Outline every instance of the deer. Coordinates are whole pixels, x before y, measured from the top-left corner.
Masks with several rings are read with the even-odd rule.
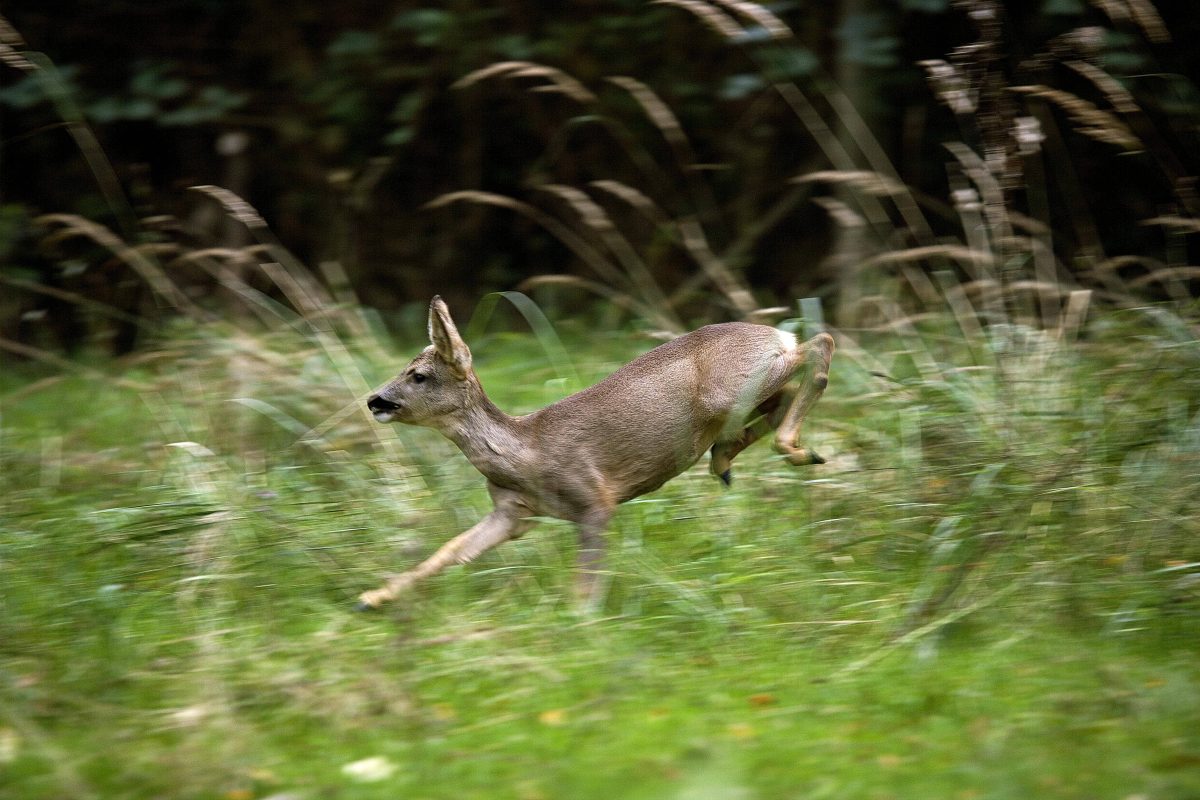
[[[366,400],[366,408],[378,423],[401,423],[432,428],[450,439],[486,480],[493,508],[479,523],[448,541],[420,564],[359,595],[358,610],[376,609],[450,566],[469,563],[506,541],[518,538],[535,524],[535,517],[559,518],[577,525],[579,540],[574,594],[585,607],[594,608],[603,598],[605,531],[619,504],[657,489],[711,452],[711,472],[730,486],[732,461],[744,449],[774,428],[774,447],[791,465],[825,464],[825,460],[800,444],[801,424],[825,390],[836,342],[824,331],[801,343],[795,334],[761,324],[730,322],[707,325],[650,350],[596,384],[530,414],[510,417],[488,398],[472,366],[472,353],[456,328],[445,302],[437,295],[430,302],[428,324],[429,345],[394,378]],[[791,379],[802,371],[807,375],[798,383]]]

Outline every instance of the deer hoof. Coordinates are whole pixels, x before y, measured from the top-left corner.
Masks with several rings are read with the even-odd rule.
[[[363,600],[359,600],[354,607],[354,611],[357,613],[364,613],[376,611],[376,607]]]
[[[777,450],[785,459],[789,463],[794,466],[806,466],[826,463],[826,460],[814,452],[803,447],[794,447],[783,445],[777,445]]]

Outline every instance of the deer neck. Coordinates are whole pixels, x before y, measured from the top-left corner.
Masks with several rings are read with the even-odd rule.
[[[447,418],[438,426],[439,430],[457,445],[471,464],[495,484],[512,487],[521,474],[525,443],[520,419],[504,413],[479,388],[478,396],[463,409]]]

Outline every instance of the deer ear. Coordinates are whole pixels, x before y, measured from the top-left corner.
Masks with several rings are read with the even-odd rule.
[[[472,359],[471,352],[461,337],[451,317],[447,306],[440,296],[433,296],[429,311],[429,337],[438,355],[463,378],[471,371]]]

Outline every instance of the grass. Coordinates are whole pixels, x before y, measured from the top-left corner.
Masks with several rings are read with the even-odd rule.
[[[357,411],[358,383],[382,382],[401,362],[371,334],[181,327],[147,358],[29,388],[34,375],[5,372],[0,452],[5,487],[0,527],[0,797],[443,798],[1195,797],[1200,791],[1200,573],[1195,488],[1200,472],[1197,343],[1155,314],[1128,312],[1098,319],[1076,344],[1032,329],[999,328],[971,348],[952,324],[935,316],[902,333],[843,337],[829,391],[812,417],[809,439],[831,464],[797,471],[759,445],[739,457],[727,492],[700,465],[652,495],[624,506],[609,534],[614,582],[599,616],[579,616],[568,600],[575,541],[568,525],[549,521],[468,568],[450,571],[381,615],[351,614],[353,596],[476,521],[487,507],[480,477],[432,431],[375,426]],[[566,383],[535,338],[494,332],[472,339],[483,383],[504,409],[526,411],[562,395]],[[649,344],[564,323],[560,330],[582,383],[597,379]]]
[[[668,145],[678,170],[643,164],[690,198],[655,197],[612,179],[579,188],[537,180],[539,204],[479,191],[450,192],[430,205],[475,202],[524,215],[551,232],[596,279],[554,275],[527,285],[588,290],[660,330],[680,330],[688,313],[753,316],[758,309],[737,268],[816,183],[846,189],[824,204],[856,243],[867,226],[876,241],[839,282],[847,323],[880,328],[841,331],[829,391],[812,416],[807,439],[831,463],[797,471],[759,445],[739,457],[726,492],[702,465],[620,511],[610,533],[612,585],[601,613],[584,617],[569,604],[574,545],[570,526],[550,521],[467,568],[450,571],[380,615],[351,614],[354,597],[478,520],[488,506],[481,477],[434,432],[373,425],[360,402],[422,343],[386,347],[377,320],[354,303],[334,265],[320,281],[286,251],[246,202],[219,187],[196,187],[252,232],[256,246],[194,250],[137,234],[128,243],[93,221],[55,213],[38,220],[50,240],[101,248],[136,273],[170,314],[154,320],[162,339],[131,360],[83,365],[1,338],[4,348],[56,364],[62,374],[5,367],[0,391],[0,798],[547,798],[1154,798],[1200,797],[1200,347],[1189,267],[1136,256],[1082,264],[1085,283],[1055,257],[1050,236],[1023,216],[975,150],[955,143],[951,182],[962,240],[938,238],[844,98],[828,97],[834,126],[797,86],[770,82],[835,168],[808,174],[718,254],[703,227],[716,200],[677,118],[648,85],[616,78]],[[598,379],[649,345],[603,325],[559,323],[566,351],[539,320],[535,338],[464,326],[485,385],[504,409],[528,411]],[[654,269],[659,251],[618,225],[626,204],[697,271],[670,292]],[[82,116],[59,103],[117,220],[131,215]],[[586,106],[598,97],[555,69],[504,64],[465,77],[545,81]],[[1085,136],[1110,135],[1123,120],[1051,87],[1027,90],[1084,117]],[[192,299],[171,276],[202,268],[229,296]],[[715,6],[682,4],[731,40],[750,30]],[[971,46],[930,69],[934,84],[973,71]],[[791,34],[765,8],[744,2],[734,9],[783,40]],[[970,129],[1013,121],[952,106]],[[9,62],[54,83],[45,58]],[[1195,218],[1168,215],[1143,222],[1192,231]],[[1143,308],[1140,289],[1175,298],[1173,306]],[[1046,176],[1035,170],[1025,189],[1034,210]],[[851,130],[861,158],[828,132]],[[1118,271],[1133,264],[1150,271],[1126,281]],[[1092,296],[1108,305],[1083,324]],[[214,321],[201,304],[220,305],[227,322]]]

